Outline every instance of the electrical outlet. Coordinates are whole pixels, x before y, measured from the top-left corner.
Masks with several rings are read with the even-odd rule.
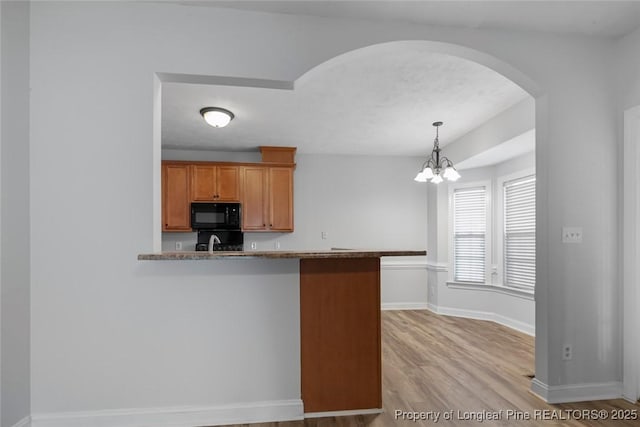
[[[583,232],[582,227],[562,227],[562,243],[582,243],[583,236]]]
[[[182,249],[182,242],[180,241],[176,241],[175,244],[175,250],[177,251],[181,251]]]
[[[275,241],[274,244],[274,248],[276,249],[280,249],[280,243],[279,241]]]
[[[252,250],[256,250],[257,248],[257,243],[255,242],[251,242],[250,247]]]
[[[563,347],[562,356],[562,360],[563,360],[567,361],[572,359],[572,347],[571,345],[565,344]]]
[[[322,240],[326,240],[327,238],[327,232],[323,231],[321,233],[321,238]]]

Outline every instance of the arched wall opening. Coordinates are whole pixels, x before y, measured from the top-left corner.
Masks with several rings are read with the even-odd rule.
[[[536,160],[540,157],[537,148],[545,143],[546,113],[546,97],[539,85],[521,71],[496,57],[480,51],[456,44],[419,40],[407,40],[372,45],[339,55],[309,69],[293,81],[277,81],[255,78],[241,78],[229,76],[214,76],[156,73],[154,81],[154,243],[154,250],[161,250],[162,242],[160,222],[161,202],[160,173],[161,149],[161,121],[162,83],[190,83],[246,87],[257,87],[284,90],[293,90],[312,76],[316,68],[340,60],[345,56],[364,49],[374,49],[378,46],[400,44],[419,44],[426,47],[431,52],[455,56],[480,64],[507,78],[525,90],[535,101]],[[538,239],[536,253],[536,299],[535,304],[536,358],[536,377],[546,384],[547,370],[547,331],[545,288],[547,282],[545,278],[546,252],[539,249],[545,245],[546,232],[540,228],[547,224],[538,217],[537,221]],[[545,191],[547,184],[543,162],[536,161],[537,190],[536,209],[540,216],[545,213]]]

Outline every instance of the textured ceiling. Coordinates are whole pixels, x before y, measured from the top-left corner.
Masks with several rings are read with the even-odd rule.
[[[162,139],[164,148],[181,148],[236,151],[253,150],[260,145],[296,146],[300,153],[369,154],[374,155],[423,155],[431,149],[434,133],[431,123],[438,120],[445,121],[440,133],[442,146],[463,135],[528,96],[522,89],[504,77],[481,65],[457,57],[431,52],[422,43],[390,43],[357,50],[320,65],[297,80],[294,91],[257,88],[170,83],[162,84]],[[237,116],[227,128],[216,129],[207,125],[199,115],[199,110],[207,105],[230,109]]]
[[[315,0],[297,1],[199,1],[181,0],[180,4],[201,6],[203,5],[277,13],[384,21],[407,22],[426,25],[443,25],[467,28],[533,31],[612,37],[619,37],[629,33],[640,26],[640,1],[516,1],[409,1],[397,0],[375,1],[362,0],[342,1],[319,1]]]

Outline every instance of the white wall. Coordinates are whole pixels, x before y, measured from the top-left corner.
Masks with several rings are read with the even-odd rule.
[[[249,162],[261,162],[261,156],[259,151],[250,152],[242,151],[231,152],[207,150],[190,150],[168,149],[163,148],[161,154],[163,160],[211,161]]]
[[[287,263],[140,263],[135,255],[153,248],[154,174],[159,174],[159,163],[152,162],[152,119],[153,73],[158,71],[248,77],[291,81],[321,62],[353,49],[396,40],[428,40],[458,45],[432,44],[437,49],[477,60],[514,78],[537,97],[536,109],[538,198],[538,306],[544,315],[536,315],[536,377],[545,385],[618,382],[621,374],[620,323],[614,318],[620,306],[617,269],[616,196],[616,155],[615,120],[608,60],[609,42],[501,31],[483,31],[266,14],[165,4],[38,2],[31,6],[31,161],[32,409],[35,414],[184,405],[218,405],[299,398],[296,267]],[[581,225],[584,229],[585,243],[566,248],[559,239],[561,225]],[[568,342],[574,345],[574,360],[562,362],[560,348]],[[596,160],[602,175],[591,174]],[[77,233],[77,239],[68,240],[70,229]],[[228,295],[238,298],[229,305]],[[42,418],[35,425],[47,425]]]
[[[1,30],[1,73],[0,89],[2,97],[0,125],[1,129],[0,142],[0,185],[1,189],[0,212],[0,315],[1,334],[0,375],[0,426],[11,426],[29,416],[30,410],[30,258],[29,242],[30,238],[29,203],[29,4],[25,2],[1,2]]]
[[[620,213],[619,221],[620,245],[624,244],[624,255],[621,269],[624,273],[623,309],[623,330],[624,364],[623,368],[625,397],[633,401],[640,397],[640,340],[637,333],[640,322],[640,316],[637,309],[640,305],[640,285],[637,279],[638,275],[637,258],[639,238],[638,231],[638,206],[640,195],[637,178],[640,171],[640,153],[638,149],[640,134],[640,56],[637,49],[640,44],[640,29],[619,41],[616,46],[615,57],[619,100],[618,113],[620,144],[618,163],[619,171],[618,177],[623,183],[619,188],[618,197],[623,201],[624,211]]]
[[[481,125],[466,134],[446,145],[446,150],[447,156],[456,164],[463,160],[467,159],[490,149],[497,145],[518,137],[527,132],[535,128],[535,99],[528,97],[522,101],[491,118]]]
[[[638,46],[640,46],[640,28],[634,32],[618,41],[616,46],[614,59],[616,63],[615,71],[617,75],[616,79],[618,86],[618,91],[620,98],[620,106],[622,111],[640,105],[640,58]]]
[[[329,249],[333,247],[425,250],[426,246],[426,186],[412,180],[424,160],[420,158],[403,157],[349,156],[306,154],[297,154],[294,178],[294,205],[295,231],[291,233],[245,233],[245,250],[250,250],[251,242],[255,242],[258,250],[274,250],[277,241],[281,250]],[[398,258],[383,258],[381,282],[382,290],[381,301],[385,308],[414,308],[426,306],[426,272],[424,260],[416,257]],[[181,150],[163,150],[163,159],[257,161],[255,153],[246,153],[242,156],[236,153],[211,153]],[[196,240],[196,233],[163,233],[163,250],[175,250],[175,241],[182,241],[184,250],[193,250]],[[328,239],[322,239],[322,232],[326,233]]]
[[[265,406],[277,415],[301,414],[300,387],[298,266],[296,261],[188,263],[145,263],[136,261],[136,254],[152,250],[152,94],[153,72],[165,69],[243,75],[242,66],[227,68],[223,57],[205,54],[209,48],[207,32],[213,27],[241,42],[241,30],[223,17],[211,21],[198,10],[174,5],[36,3],[32,5],[32,151],[32,405],[35,426],[56,423],[48,414],[119,409],[131,414],[137,408],[153,408],[198,413],[200,407],[214,414],[198,425],[214,424],[225,418],[223,405],[231,405],[244,422]],[[273,38],[265,45],[247,40],[248,44],[264,49],[277,44]],[[63,229],[77,233],[75,239],[57,233]],[[71,421],[64,418],[57,422],[69,427]],[[186,28],[197,30],[187,36]]]

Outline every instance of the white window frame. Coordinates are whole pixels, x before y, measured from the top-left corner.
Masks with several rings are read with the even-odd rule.
[[[536,176],[535,168],[528,168],[517,172],[499,177],[498,176],[497,183],[496,217],[497,243],[497,281],[496,286],[516,292],[531,295],[535,292],[506,286],[504,278],[504,271],[505,267],[504,262],[504,244],[505,240],[504,225],[505,220],[504,215],[504,208],[505,204],[504,197],[504,184],[508,182],[524,178],[531,175]]]
[[[492,269],[491,260],[493,235],[492,232],[492,223],[493,221],[491,213],[492,209],[492,195],[493,191],[491,183],[491,180],[482,180],[473,182],[450,184],[448,188],[448,231],[449,253],[449,271],[448,284],[467,286],[484,286],[491,285],[491,277]],[[485,217],[486,221],[485,242],[485,278],[484,283],[479,283],[459,282],[454,280],[454,214],[453,209],[454,205],[453,201],[454,191],[456,190],[476,187],[485,187]]]

